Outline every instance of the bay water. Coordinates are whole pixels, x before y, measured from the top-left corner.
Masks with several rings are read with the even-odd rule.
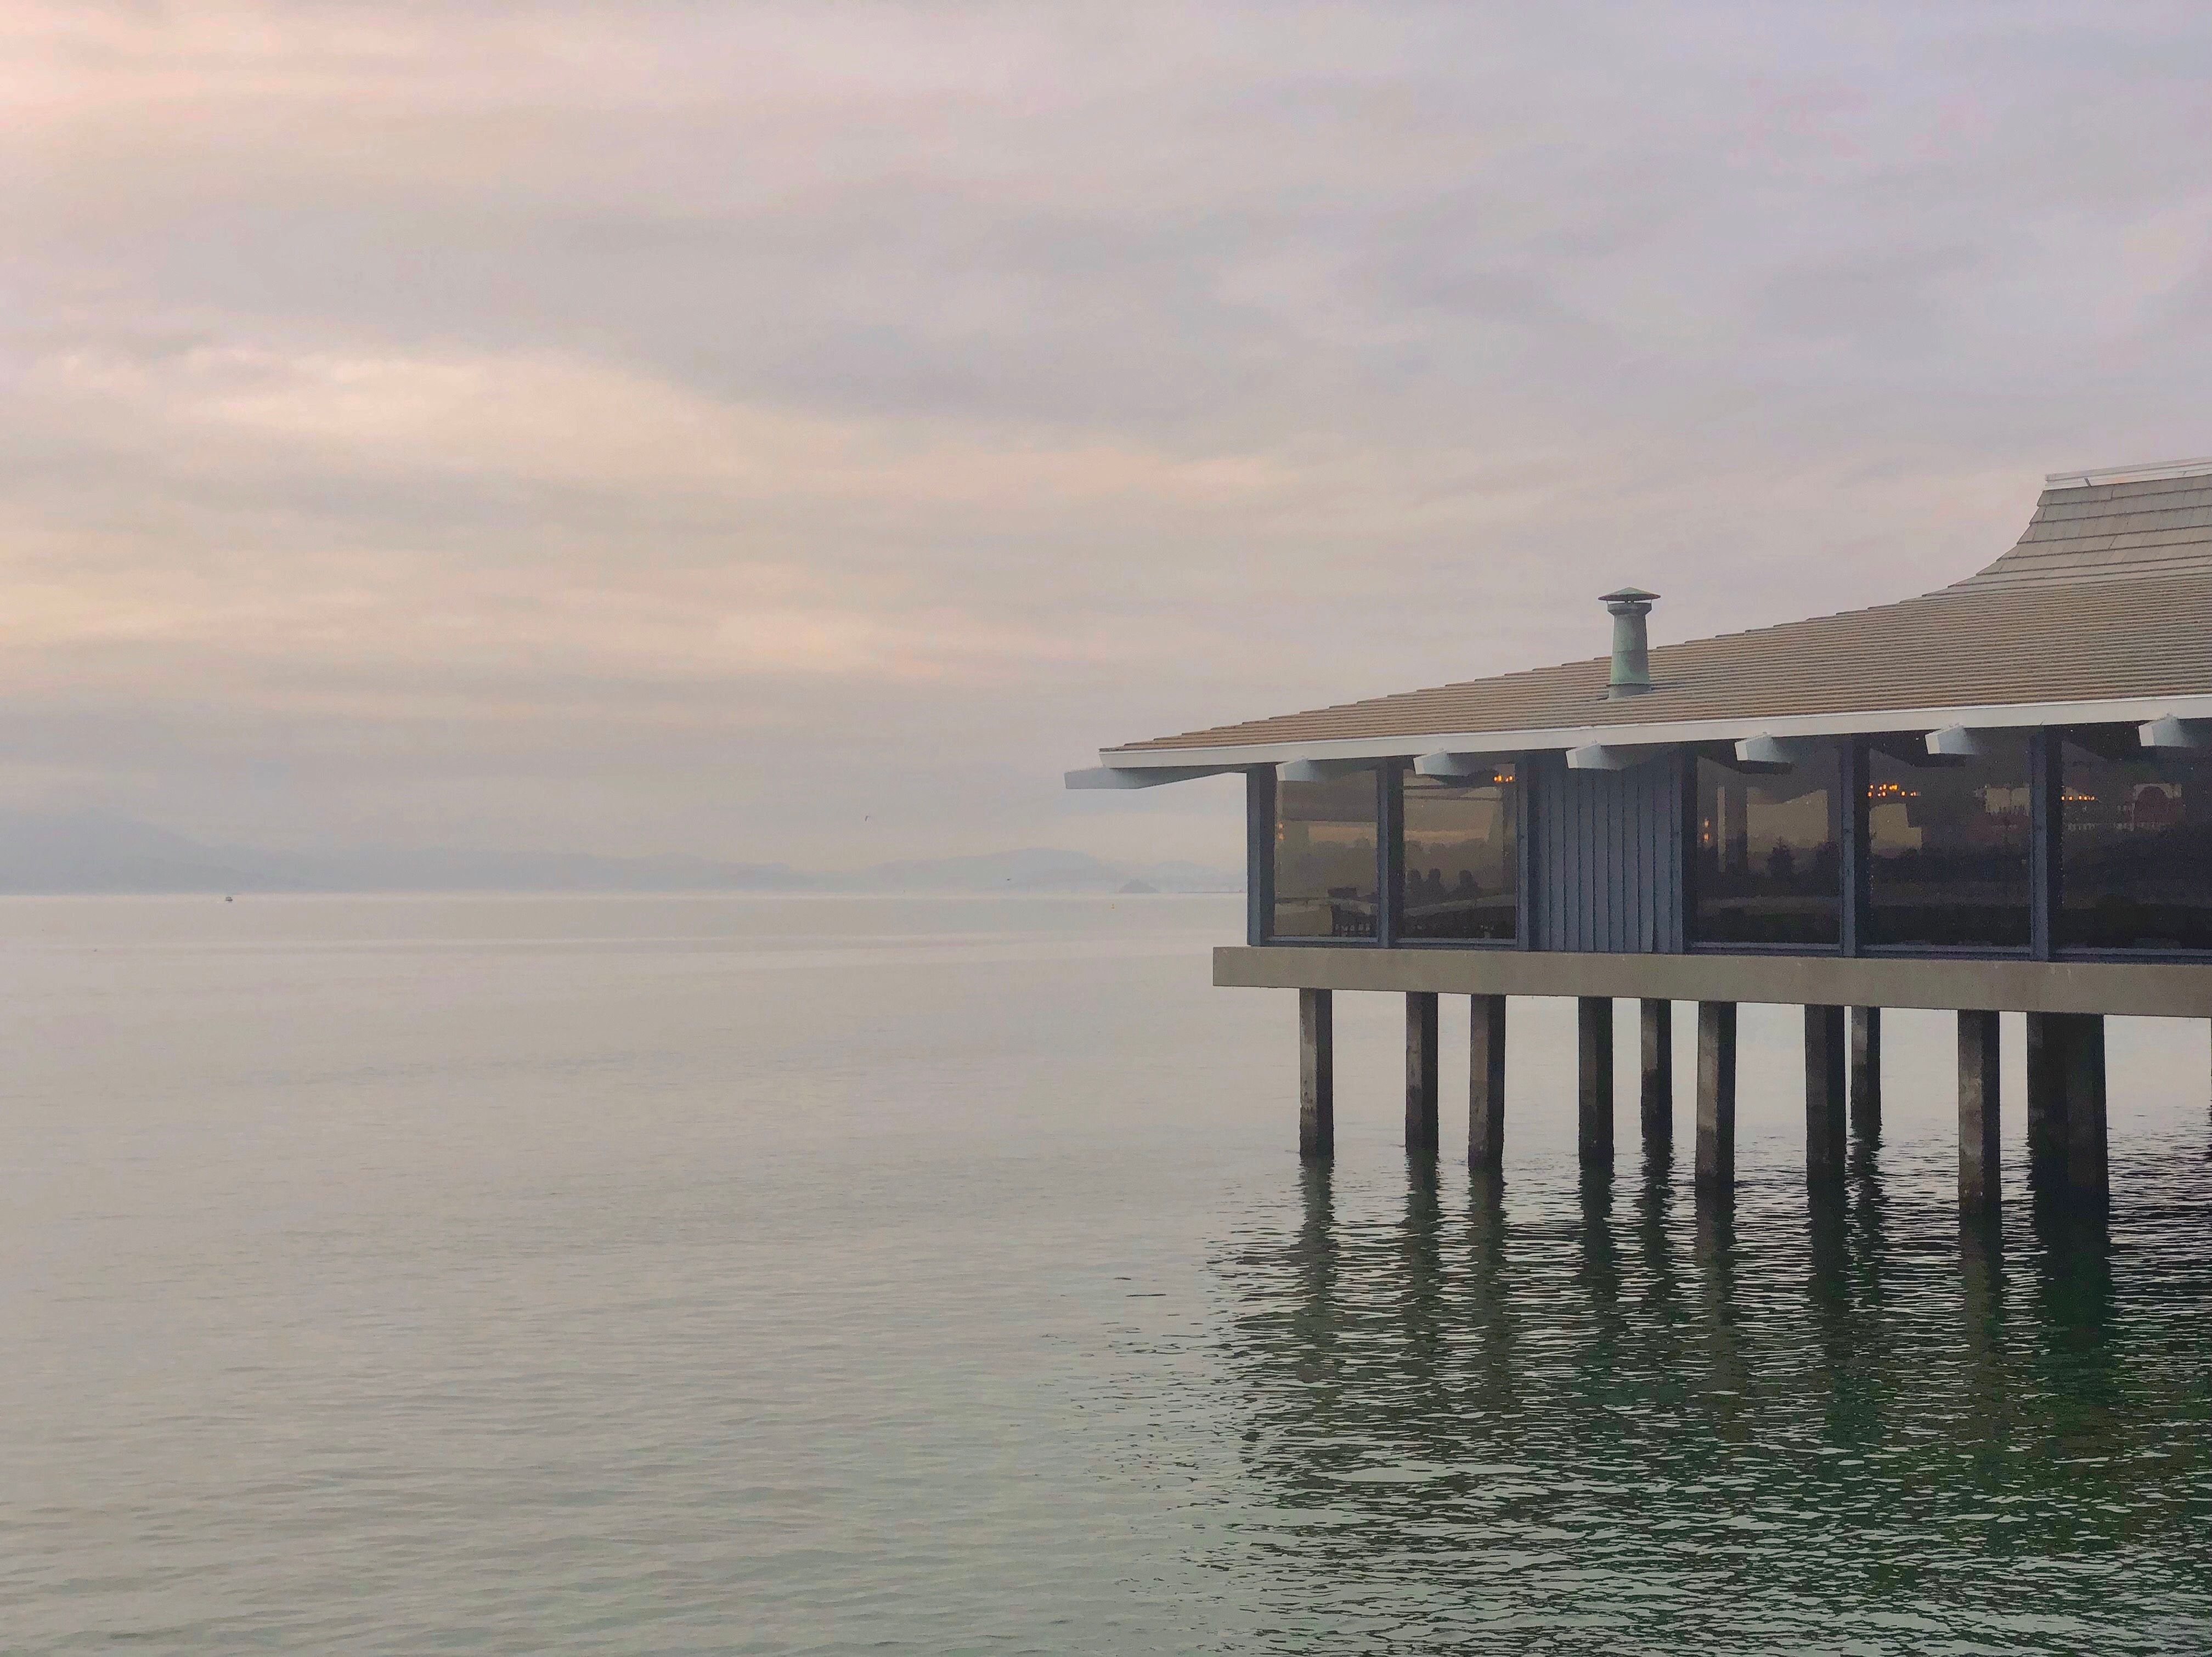
[[[1635,1136],[1632,1009],[1622,1007],[1620,1160],[1607,1178],[1574,1161],[1571,1006],[1513,1004],[1504,1182],[1465,1173],[1465,1003],[1447,1005],[1445,1158],[1410,1166],[1401,1148],[1401,1004],[1338,997],[1339,1156],[1324,1170],[1296,1159],[1294,998],[1210,988],[1208,949],[1242,931],[1237,900],[709,897],[9,899],[0,911],[0,1650],[14,1653],[2183,1652],[2212,1649],[2212,1186],[2203,1025],[2117,1020],[2112,1028],[2113,1215],[2100,1227],[2037,1204],[2021,1181],[2020,1031],[2007,1019],[2006,1206],[1994,1233],[1958,1224],[1950,1020],[1892,1013],[1884,1133],[1856,1147],[1840,1200],[1808,1197],[1795,1010],[1745,1008],[1737,1198],[1701,1211],[1687,1185],[1688,1063],[1674,1156],[1646,1157]]]

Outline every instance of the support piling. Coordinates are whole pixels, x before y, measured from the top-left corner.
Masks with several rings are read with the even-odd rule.
[[[2069,1014],[2063,1044],[2064,1089],[2067,1126],[2066,1185],[2076,1202],[2100,1211],[2109,1200],[2105,1018],[2100,1014]]]
[[[2038,1186],[2062,1187],[2065,1180],[2069,1133],[2066,1115],[2064,1050],[2065,1015],[2032,1013],[2027,1014],[2026,1073],[2027,1156],[2030,1181]]]
[[[1958,1059],[1959,1199],[1962,1215],[1987,1214],[1998,1205],[2001,1175],[1999,1016],[1994,1011],[1962,1010],[1957,1013]]]
[[[1578,1061],[1578,1153],[1583,1164],[1610,1164],[1613,1151],[1613,1004],[1609,998],[1577,998]]]
[[[1856,1006],[1851,1009],[1850,1103],[1851,1133],[1863,1139],[1878,1139],[1881,1120],[1881,1009],[1878,1006]]]
[[[1701,1191],[1721,1194],[1733,1190],[1735,1106],[1737,1006],[1734,1002],[1701,1002],[1698,1005],[1698,1054],[1695,1183]]]
[[[1824,1187],[1839,1184],[1845,1171],[1846,1009],[1840,1005],[1812,1005],[1804,1007],[1806,1130],[1806,1166],[1808,1182]]]
[[[1673,1110],[1673,1005],[1670,1000],[1645,998],[1639,1000],[1640,1067],[1639,1107],[1642,1133],[1647,1149],[1671,1144]]]
[[[1333,1033],[1332,992],[1326,989],[1299,989],[1300,1110],[1299,1144],[1301,1158],[1310,1162],[1331,1159],[1334,1152]]]
[[[1433,1158],[1438,1151],[1438,996],[1433,992],[1413,992],[1406,995],[1406,1149],[1412,1155]]]
[[[1502,995],[1470,996],[1470,1095],[1468,1161],[1471,1169],[1493,1175],[1501,1169],[1504,1134],[1507,998]]]

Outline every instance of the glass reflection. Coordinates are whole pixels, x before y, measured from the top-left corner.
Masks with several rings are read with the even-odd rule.
[[[2024,734],[1985,736],[1990,753],[1932,766],[1909,763],[1876,750],[1869,752],[1869,925],[1871,944],[2025,948],[2029,941],[2029,741]]]
[[[1747,774],[1708,755],[1697,760],[1698,833],[1693,933],[1698,941],[1833,945],[1840,942],[1840,859],[1838,833],[1841,793],[1839,756],[1832,749],[1778,773]]]
[[[1279,938],[1372,938],[1376,936],[1378,803],[1376,774],[1370,770],[1318,782],[1279,781],[1276,789],[1275,861],[1273,935]]]
[[[2071,737],[2060,744],[2062,816],[2061,898],[2054,939],[2059,945],[2106,950],[2212,950],[2212,767],[2193,757],[2162,752],[2140,752],[2110,759]],[[2121,729],[2092,738],[2111,753],[2112,737],[2132,744],[2132,732]]]
[[[1517,798],[1515,768],[1501,764],[1486,777],[1461,780],[1431,778],[1408,771],[1402,774],[1405,858],[1400,898],[1399,935],[1406,938],[1510,941],[1516,938],[1518,907]]]

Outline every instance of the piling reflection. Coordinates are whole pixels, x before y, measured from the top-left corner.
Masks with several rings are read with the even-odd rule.
[[[1960,1639],[2014,1650],[2134,1649],[2212,1642],[2199,1544],[2211,1532],[2212,1205],[2192,1189],[2136,1202],[2109,1224],[2025,1196],[1994,1222],[1959,1223],[1941,1157],[1893,1169],[1864,1144],[1840,1186],[1810,1196],[1796,1179],[1747,1181],[1729,1199],[1699,1199],[1662,1146],[1635,1173],[1474,1179],[1416,1162],[1394,1188],[1338,1189],[1327,1168],[1306,1168],[1295,1224],[1256,1228],[1219,1261],[1230,1298],[1224,1350],[1246,1425],[1244,1472],[1260,1506],[1237,1535],[1288,1598],[1341,1596],[1360,1583],[1424,1584],[1422,1618],[1374,1634],[1363,1649],[1510,1648],[1548,1629],[1565,1648],[1835,1649],[1837,1618],[1856,1618],[1854,1649],[1909,1651]],[[2194,1144],[2176,1148],[2171,1172],[2201,1178]],[[2048,1556],[2081,1567],[2022,1572],[2021,1563]]]

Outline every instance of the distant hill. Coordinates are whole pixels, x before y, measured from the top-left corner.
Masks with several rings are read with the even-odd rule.
[[[343,848],[302,853],[206,843],[129,819],[94,812],[0,813],[0,893],[30,894],[447,891],[628,891],[1123,893],[1139,891],[1232,893],[1242,889],[1242,872],[1181,862],[1142,865],[1112,862],[1078,852],[1039,847],[941,859],[900,861],[844,871],[807,871],[781,864],[751,864],[675,856],[621,858],[592,854],[447,849]]]

